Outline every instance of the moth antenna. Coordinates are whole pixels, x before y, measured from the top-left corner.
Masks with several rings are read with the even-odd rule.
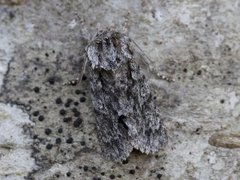
[[[138,53],[142,58],[137,59],[140,61],[139,65],[142,66],[144,66],[142,67],[142,68],[145,73],[146,76],[149,77],[155,76],[156,72],[155,74],[156,70],[152,68],[151,63],[152,62],[150,58],[146,55],[142,49],[135,41],[130,38],[130,40],[136,48],[134,49],[136,49]],[[148,67],[146,68],[144,68],[145,65],[146,66]]]
[[[150,65],[151,60],[146,54],[145,52],[144,54],[144,52],[141,48],[135,41],[130,38],[130,41],[133,42],[134,45],[138,48],[139,52],[140,55],[144,58],[144,62],[146,65]]]
[[[150,63],[152,62],[150,58],[145,54],[147,53],[144,53],[144,52],[136,42],[130,38],[130,41],[134,43],[133,44],[137,47],[139,51],[138,51],[141,56],[142,56],[144,60],[142,62],[146,65],[150,67]],[[156,76],[161,79],[169,82],[174,82],[176,81],[172,78],[164,75],[157,74]],[[150,71],[154,71],[156,72],[155,68],[150,68]]]

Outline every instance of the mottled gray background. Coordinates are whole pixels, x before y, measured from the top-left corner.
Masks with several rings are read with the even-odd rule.
[[[96,1],[90,0],[53,0],[49,1],[39,0],[27,0],[23,3],[19,0],[0,0],[0,84],[1,88],[0,105],[0,179],[16,180],[21,179],[118,179],[178,179],[225,180],[240,179],[240,96],[239,92],[240,74],[240,0],[212,0],[208,1],[172,0],[141,0],[137,1],[103,0]],[[70,87],[61,84],[76,77],[80,72],[84,56],[84,47],[93,38],[97,31],[105,28],[111,28],[125,33],[133,39],[152,60],[150,68],[155,75],[165,75],[174,78],[175,82],[169,83],[153,76],[150,80],[153,85],[153,90],[159,101],[159,108],[162,114],[167,119],[165,123],[168,130],[169,142],[166,148],[157,154],[148,156],[134,151],[127,160],[122,163],[113,163],[102,158],[95,130],[95,121],[90,99],[88,79],[84,80],[80,86]]]

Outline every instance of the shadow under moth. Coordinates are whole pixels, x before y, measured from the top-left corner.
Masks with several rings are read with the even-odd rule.
[[[96,117],[97,134],[103,154],[106,158],[115,161],[125,160],[133,149],[137,149],[144,153],[154,153],[159,151],[167,142],[167,136],[166,131],[163,125],[163,119],[157,109],[155,100],[148,84],[148,79],[146,78],[140,65],[144,60],[144,56],[139,56],[132,40],[127,36],[118,32],[107,30],[108,31],[103,31],[96,35],[95,39],[86,47],[87,61],[87,69],[90,81],[92,101]]]

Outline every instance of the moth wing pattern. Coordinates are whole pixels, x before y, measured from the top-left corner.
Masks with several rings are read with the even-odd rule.
[[[91,96],[96,118],[97,132],[103,154],[107,158],[111,160],[118,161],[126,159],[134,148],[139,150],[144,153],[153,153],[158,151],[167,143],[167,135],[163,123],[163,119],[160,115],[156,106],[156,103],[149,87],[147,79],[138,64],[140,56],[136,56],[136,51],[132,45],[130,38],[125,35],[115,31],[103,31],[95,37],[95,39],[86,47],[86,51],[89,62],[88,70],[91,89]]]

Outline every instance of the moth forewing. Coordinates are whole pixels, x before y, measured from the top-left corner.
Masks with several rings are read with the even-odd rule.
[[[115,161],[120,161],[128,157],[133,148],[137,149],[145,153],[154,153],[161,149],[167,142],[167,137],[165,129],[163,126],[163,119],[158,112],[154,98],[148,85],[148,79],[143,71],[147,68],[144,58],[135,47],[131,40],[127,36],[115,31],[103,31],[87,46],[86,50],[89,63],[88,69],[91,88],[91,94],[94,110],[95,109],[97,130],[99,140],[104,156]]]

